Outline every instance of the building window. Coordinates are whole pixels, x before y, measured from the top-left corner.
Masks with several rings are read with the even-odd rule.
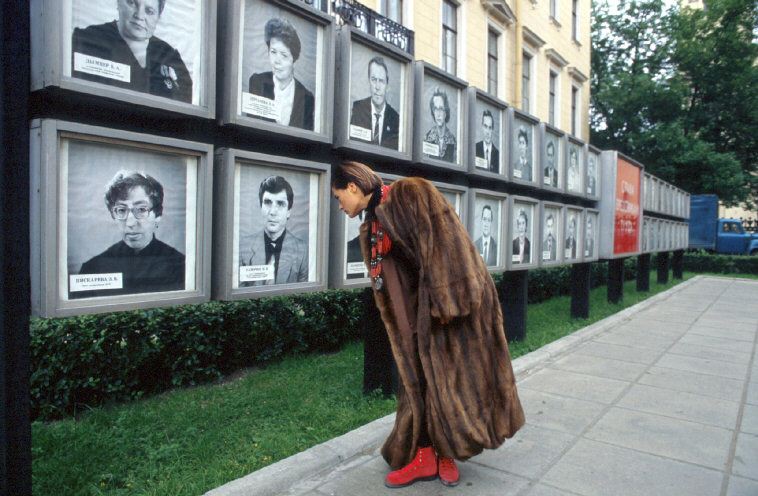
[[[574,41],[578,41],[578,10],[579,4],[578,0],[572,0],[572,38]]]
[[[498,48],[499,34],[491,29],[488,32],[488,66],[487,70],[488,78],[488,91],[490,94],[497,95],[498,85]]]
[[[554,126],[556,126],[556,122],[557,90],[557,84],[558,74],[551,70],[549,77],[549,123]]]
[[[550,15],[553,19],[557,19],[558,18],[557,11],[557,4],[558,0],[550,0]]]
[[[522,72],[522,110],[530,113],[530,97],[531,75],[532,56],[525,52],[523,53]]]
[[[578,136],[577,131],[579,103],[578,101],[579,95],[579,89],[575,86],[572,85],[571,104],[571,134],[574,136]]]
[[[379,7],[379,12],[384,16],[398,23],[398,24],[402,24],[402,12],[403,4],[402,0],[380,0]]]
[[[443,0],[443,32],[442,47],[443,69],[454,75],[456,74],[457,56],[456,43],[457,45],[457,8],[455,4],[449,0]]]

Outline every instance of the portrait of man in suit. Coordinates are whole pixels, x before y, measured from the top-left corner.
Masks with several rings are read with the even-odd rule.
[[[553,187],[558,187],[558,170],[556,166],[556,144],[554,139],[548,138],[548,140],[545,151],[546,159],[546,165],[544,168],[543,183]]]
[[[555,261],[557,258],[557,243],[555,231],[556,229],[554,211],[546,211],[544,222],[544,232],[542,252],[543,261]]]
[[[476,161],[476,166],[480,168],[486,168],[489,172],[499,173],[499,151],[492,141],[495,120],[490,110],[486,109],[482,112],[481,125],[482,140],[475,143],[475,155],[477,159],[483,159],[485,167],[480,166],[481,161]]]
[[[585,257],[594,257],[594,235],[593,216],[588,214],[587,215],[585,224],[585,231],[584,254]]]
[[[400,120],[398,112],[387,102],[387,93],[390,82],[389,71],[385,60],[379,56],[375,56],[368,62],[368,80],[370,92],[369,97],[353,102],[352,107],[350,125],[370,131],[364,134],[366,138],[370,137],[370,142],[385,147],[397,150],[399,145],[399,136]],[[359,139],[363,141],[369,141],[358,136],[351,133],[351,138]]]
[[[516,152],[517,152],[513,167],[513,174],[515,178],[521,179],[527,181],[532,181],[532,173],[531,154],[529,140],[529,134],[525,125],[520,125],[517,133]]]
[[[530,241],[527,232],[529,220],[525,209],[521,208],[518,212],[516,220],[516,228],[517,236],[512,239],[512,249],[513,263],[531,263],[530,248]]]
[[[252,266],[258,275],[254,281],[241,282],[239,286],[252,286],[304,282],[308,281],[308,247],[306,242],[287,230],[287,223],[290,218],[294,202],[294,195],[291,185],[283,176],[270,176],[262,181],[259,188],[258,196],[264,231],[255,236],[247,254],[241,257],[241,266]]]
[[[577,215],[574,213],[569,214],[569,219],[566,226],[565,251],[565,259],[575,259],[577,256],[577,241],[576,237],[577,223]]]
[[[587,188],[586,193],[593,196],[596,195],[597,170],[596,165],[596,159],[594,155],[590,153],[588,158],[587,181]]]
[[[474,242],[477,250],[481,255],[487,266],[493,266],[497,265],[497,244],[491,233],[491,230],[493,218],[493,212],[491,206],[486,203],[482,208],[480,219],[481,219],[481,231],[482,235]]]

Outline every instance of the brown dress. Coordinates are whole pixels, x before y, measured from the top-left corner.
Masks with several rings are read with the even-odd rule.
[[[464,461],[485,449],[495,449],[515,434],[526,420],[518,397],[496,289],[484,263],[455,212],[447,201],[429,181],[419,178],[407,178],[395,182],[386,198],[375,210],[376,216],[392,240],[392,248],[382,262],[385,290],[373,292],[386,328],[399,375],[396,423],[381,451],[391,468],[397,469],[409,463],[415,455],[422,428],[426,427],[433,445],[440,455]],[[361,244],[365,260],[370,252],[368,237],[369,223],[361,225]]]

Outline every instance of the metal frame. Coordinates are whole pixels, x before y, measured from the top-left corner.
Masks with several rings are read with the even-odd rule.
[[[508,129],[509,121],[507,114],[508,105],[503,101],[476,87],[469,87],[467,92],[469,113],[468,126],[468,141],[467,145],[468,171],[470,175],[485,177],[504,181],[508,180],[509,169],[508,164],[510,143],[507,138],[510,134]],[[482,124],[479,116],[477,114],[477,100],[481,100],[486,104],[494,107],[499,110],[500,122],[500,131],[497,142],[500,153],[500,173],[494,173],[476,166],[476,154],[475,129]]]
[[[415,75],[413,69],[413,58],[405,52],[390,44],[379,40],[349,25],[342,25],[337,33],[337,61],[334,121],[334,147],[356,150],[372,154],[379,157],[384,157],[407,161],[411,161],[413,156],[413,145],[414,107],[413,103]],[[350,97],[351,56],[354,43],[359,43],[379,54],[399,62],[405,66],[405,86],[401,92],[404,103],[404,111],[400,116],[404,132],[398,138],[401,151],[359,140],[350,137],[350,123],[352,104]]]
[[[640,204],[637,214],[639,230],[641,227],[643,212],[642,204],[644,200],[641,189],[644,173],[644,166],[638,162],[614,150],[602,151],[601,158],[602,195],[598,204],[601,215],[600,238],[600,250],[599,255],[601,259],[615,259],[638,255],[640,251],[641,234],[637,238],[636,249],[630,252],[625,252],[618,254],[614,253],[615,240],[616,204],[616,181],[618,173],[619,160],[622,160],[639,169],[639,179],[636,185],[631,185],[638,191]]]
[[[30,0],[32,50],[31,90],[38,90],[48,87],[59,87],[64,89],[172,112],[207,118],[215,118],[216,90],[216,45],[217,5],[215,1],[202,0],[202,41],[198,46],[202,53],[199,73],[201,77],[199,81],[193,80],[193,84],[201,84],[203,89],[200,104],[196,105],[92,81],[84,80],[65,74],[69,69],[63,59],[69,60],[70,54],[63,54],[63,47],[70,46],[71,32],[64,33],[62,27],[71,25],[72,9],[64,9],[72,3],[58,0]]]
[[[473,188],[469,190],[468,201],[469,203],[467,228],[473,244],[475,242],[474,227],[477,221],[476,202],[477,197],[485,196],[491,198],[500,204],[501,221],[499,227],[498,244],[499,258],[500,264],[493,266],[488,266],[489,273],[498,273],[506,271],[506,251],[504,246],[507,236],[507,227],[502,220],[509,215],[509,196],[503,193],[484,189]]]
[[[536,252],[539,254],[539,266],[546,267],[564,265],[563,255],[564,255],[563,245],[565,205],[553,202],[541,201],[539,207],[539,221],[540,219],[539,239],[536,245],[540,249]],[[552,207],[558,211],[558,217],[555,221],[556,225],[555,233],[556,241],[556,260],[554,261],[544,259],[545,249],[543,243],[546,235],[545,222],[545,210]]]
[[[539,152],[540,156],[540,165],[538,173],[539,177],[539,187],[548,191],[554,191],[560,193],[565,192],[567,166],[565,153],[567,148],[566,133],[558,128],[546,123],[539,123],[540,135],[540,148]],[[551,134],[556,138],[559,149],[555,151],[555,159],[559,162],[557,166],[559,173],[558,183],[557,188],[545,183],[544,167],[547,162],[547,134]]]
[[[465,93],[468,86],[467,82],[445,72],[441,69],[424,61],[415,61],[415,90],[413,161],[421,164],[461,171],[466,171],[465,160],[467,156],[467,145],[461,145],[468,143],[467,127],[469,118],[468,111],[468,100]],[[429,112],[428,102],[423,102],[424,83],[427,77],[436,78],[456,89],[458,101],[458,120],[457,124],[459,132],[456,138],[456,161],[450,162],[430,157],[423,152],[424,135],[426,130],[420,126],[421,116]]]
[[[431,181],[434,186],[442,193],[446,192],[450,192],[454,194],[460,195],[460,210],[456,212],[464,227],[468,228],[468,220],[469,222],[468,213],[469,203],[468,196],[469,188],[465,186],[445,182]]]
[[[507,228],[508,236],[506,244],[507,244],[507,271],[513,271],[526,270],[536,268],[541,265],[541,252],[534,250],[537,248],[541,248],[539,240],[535,243],[534,239],[535,235],[540,237],[540,226],[534,224],[535,218],[540,216],[540,201],[534,198],[523,196],[517,196],[511,195],[508,199],[508,211],[512,214],[507,221]],[[514,264],[513,259],[513,253],[512,241],[515,236],[513,215],[516,211],[516,203],[529,204],[533,206],[533,211],[534,215],[530,221],[532,224],[532,240],[530,240],[530,251],[532,262]]]
[[[583,213],[582,234],[582,258],[583,262],[595,261],[599,259],[600,237],[599,238],[600,230],[600,212],[598,209],[586,208]],[[593,226],[594,231],[593,234],[593,240],[594,252],[590,257],[586,251],[587,247],[585,245],[587,220],[589,215],[593,215],[596,220]]]
[[[231,0],[222,3],[224,10],[219,21],[219,28],[223,57],[219,77],[222,87],[220,91],[220,106],[218,119],[221,124],[232,124],[256,129],[287,137],[326,143],[333,143],[333,130],[335,47],[334,18],[318,9],[298,0],[258,0],[276,5],[287,10],[292,14],[301,17],[323,29],[324,50],[322,64],[323,73],[321,93],[321,115],[314,115],[314,123],[321,119],[321,130],[317,132],[290,126],[285,126],[257,118],[247,116],[237,112],[241,97],[239,60],[241,60],[242,46],[241,20],[244,14],[243,7],[244,0]]]
[[[587,159],[586,144],[582,141],[570,135],[567,134],[565,150],[565,187],[564,192],[565,194],[573,197],[584,198],[586,197],[586,165]],[[580,183],[578,192],[569,190],[569,184],[568,179],[569,173],[570,153],[572,145],[577,146],[579,155],[578,155],[577,159],[579,170],[579,179]]]
[[[210,299],[210,270],[212,183],[212,145],[43,118],[31,122],[31,172],[32,195],[31,216],[32,248],[31,259],[33,315],[56,317],[203,302]],[[136,149],[168,150],[198,157],[195,240],[195,290],[186,290],[64,300],[59,292],[60,254],[59,238],[67,234],[60,232],[58,217],[61,201],[60,184],[67,179],[60,174],[60,144],[62,132],[74,138],[130,146]]]
[[[215,152],[216,168],[214,176],[214,193],[217,199],[214,210],[213,299],[233,300],[285,294],[319,291],[327,288],[329,224],[330,168],[328,164],[221,147]],[[314,281],[233,288],[233,271],[240,269],[233,266],[233,256],[235,233],[235,172],[238,162],[255,166],[272,167],[300,172],[315,173],[319,175],[317,223],[318,235],[315,252],[316,267]]]
[[[591,200],[598,201],[602,195],[602,181],[601,154],[602,151],[598,148],[590,144],[587,144],[585,150],[586,163],[585,172],[586,170],[585,179],[585,197]],[[591,157],[595,157],[595,168],[596,172],[595,183],[595,194],[590,194],[588,190],[589,168],[589,161]]]
[[[508,109],[508,126],[509,132],[508,139],[509,145],[508,172],[511,182],[526,185],[535,188],[541,188],[538,178],[542,176],[541,171],[542,167],[541,160],[541,144],[539,128],[539,119],[532,115],[510,107]],[[532,166],[532,181],[527,181],[514,176],[513,165],[517,152],[516,147],[512,146],[517,135],[517,130],[515,124],[516,117],[525,121],[532,125],[532,138],[533,144],[532,151],[533,155]]]

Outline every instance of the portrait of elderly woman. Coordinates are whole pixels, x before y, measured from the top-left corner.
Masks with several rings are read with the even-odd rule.
[[[268,48],[268,60],[271,71],[255,73],[249,78],[249,92],[254,95],[265,98],[273,103],[273,114],[276,118],[259,115],[255,116],[287,126],[291,126],[309,130],[314,130],[314,115],[315,103],[314,96],[295,76],[295,64],[301,55],[301,40],[296,30],[288,20],[274,17],[268,20],[265,25],[264,32],[265,43]]]
[[[119,232],[121,240],[82,264],[79,274],[122,274],[122,288],[70,293],[72,297],[91,297],[181,290],[185,290],[185,256],[174,248],[156,238],[163,214],[164,188],[158,181],[149,175],[134,171],[119,171],[107,185],[104,200],[114,226]]]
[[[434,88],[431,98],[429,101],[429,105],[432,121],[432,126],[426,133],[423,141],[436,147],[437,154],[427,154],[431,157],[450,162],[456,162],[456,138],[454,134],[448,127],[451,116],[451,110],[447,93],[443,88],[438,86]],[[429,146],[424,146],[424,150],[430,150]]]
[[[168,0],[115,0],[118,18],[110,22],[74,29],[72,37],[72,77],[150,94],[188,103],[192,102],[192,78],[179,52],[168,43],[153,34],[161,21]]]

